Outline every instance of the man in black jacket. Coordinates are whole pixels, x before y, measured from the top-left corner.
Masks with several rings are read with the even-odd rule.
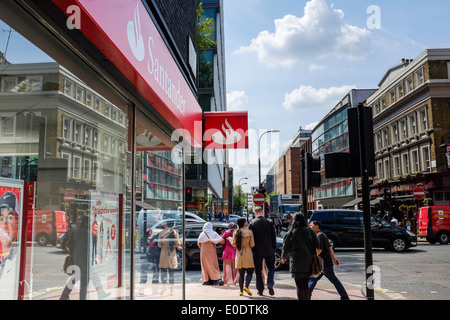
[[[264,259],[268,269],[267,282],[267,286],[270,295],[274,295],[274,289],[273,291],[274,282],[275,260],[276,238],[276,234],[275,229],[272,223],[264,217],[263,212],[261,207],[257,207],[254,209],[255,215],[255,219],[249,224],[248,229],[252,230],[254,235],[255,245],[253,248],[253,255],[255,267],[256,281],[256,286],[258,295],[263,295],[264,288],[264,284],[262,276],[262,269]]]

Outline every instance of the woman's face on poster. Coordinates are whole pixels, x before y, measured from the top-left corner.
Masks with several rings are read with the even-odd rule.
[[[9,208],[5,207],[1,207],[0,210],[0,228],[4,230],[8,235],[10,237],[11,241],[15,241],[17,239],[18,227],[18,217],[17,212],[13,211],[10,211]]]

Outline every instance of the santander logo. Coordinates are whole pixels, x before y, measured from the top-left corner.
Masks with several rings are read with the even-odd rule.
[[[135,58],[139,61],[143,61],[145,56],[145,47],[144,42],[141,31],[141,26],[139,12],[139,1],[134,12],[134,21],[129,21],[127,25],[127,35],[129,44]]]
[[[240,133],[234,130],[228,122],[226,118],[225,120],[226,129],[223,123],[222,125],[222,129],[225,134],[225,136],[221,131],[217,131],[216,133],[212,135],[212,139],[215,143],[219,144],[226,145],[234,144],[240,141],[242,137]]]

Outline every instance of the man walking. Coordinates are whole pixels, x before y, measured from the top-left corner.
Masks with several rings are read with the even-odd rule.
[[[270,295],[274,295],[274,289],[273,291],[274,282],[275,260],[276,238],[276,233],[273,224],[265,218],[261,207],[255,207],[254,211],[255,219],[251,221],[248,227],[253,233],[254,235],[255,246],[252,248],[255,268],[256,282],[257,294],[263,296],[264,284],[262,275],[263,265],[263,261],[264,259],[268,270],[267,279],[267,286]]]
[[[339,266],[339,261],[335,256],[332,248],[327,237],[324,233],[320,231],[320,221],[311,221],[310,226],[316,233],[318,237],[319,241],[319,249],[317,249],[317,255],[323,258],[324,262],[324,269],[322,274],[316,278],[311,276],[309,280],[308,287],[308,300],[311,300],[311,296],[314,289],[318,281],[325,275],[328,279],[335,287],[342,300],[349,300],[349,297],[345,289],[342,284],[336,276],[334,270],[333,263]]]

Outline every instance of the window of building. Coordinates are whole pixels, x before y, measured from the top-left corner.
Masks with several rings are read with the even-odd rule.
[[[380,99],[380,103],[381,111],[385,110],[386,108],[386,100],[384,97]]]
[[[385,159],[383,162],[384,166],[384,178],[387,179],[391,177],[390,162],[390,160],[389,159]]]
[[[412,92],[414,88],[413,82],[413,78],[414,77],[410,76],[406,79],[406,93],[408,93]]]
[[[417,114],[413,113],[408,116],[409,130],[410,137],[411,136],[413,136],[418,133],[417,125],[416,120],[416,115]]]
[[[422,156],[422,171],[426,171],[431,172],[430,161],[429,147],[427,146],[421,148]]]
[[[404,175],[408,175],[410,173],[410,169],[408,153],[403,153],[402,156],[402,174]]]
[[[93,94],[91,92],[87,91],[86,94],[86,106],[91,107],[93,107],[93,99],[94,101]]]
[[[420,166],[418,152],[417,150],[413,150],[412,152],[411,150],[411,157],[412,171],[413,173],[416,172],[420,171]]]
[[[415,73],[417,86],[419,86],[423,84],[424,84],[424,72],[423,67],[421,68]]]
[[[402,175],[401,164],[400,157],[398,156],[394,156],[394,175],[397,176]]]
[[[390,144],[389,143],[389,136],[388,129],[387,127],[382,130],[383,140],[383,148],[387,148]]]
[[[404,94],[404,84],[402,83],[398,85],[397,88],[397,95],[398,99],[399,99],[403,98]]]
[[[13,76],[5,76],[3,77],[2,78],[2,82],[1,84],[2,88],[1,92],[6,93],[12,92],[10,91],[15,88],[17,84],[17,77]]]
[[[393,143],[397,143],[399,140],[398,127],[397,123],[395,123],[391,124],[392,139]]]
[[[79,179],[81,178],[81,166],[82,160],[80,156],[75,156],[74,154],[73,159],[73,177]]]
[[[84,99],[85,95],[85,90],[80,86],[76,85],[76,92],[75,97],[77,101],[84,104],[85,103]]]
[[[389,100],[390,104],[391,104],[395,103],[396,99],[396,92],[395,90],[391,90],[389,94]]]
[[[69,96],[72,97],[73,97],[74,83],[68,79],[66,77],[64,80],[64,93]]]
[[[426,108],[424,108],[419,111],[420,130],[422,132],[428,129],[428,121]]]

